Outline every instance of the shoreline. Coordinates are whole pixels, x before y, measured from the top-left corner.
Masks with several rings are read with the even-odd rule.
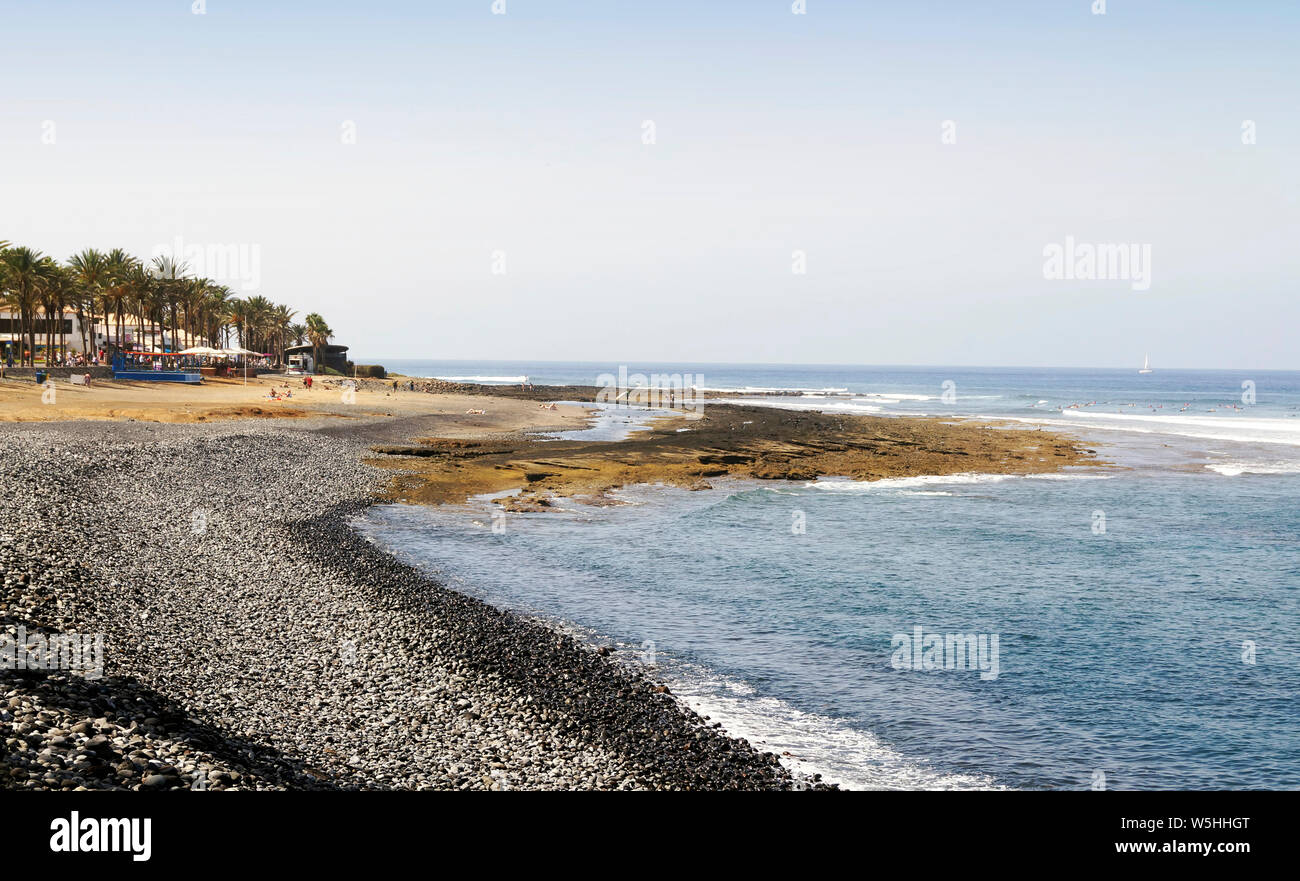
[[[737,404],[721,406],[712,430],[680,442],[675,418],[624,441],[542,441],[536,431],[574,429],[530,402],[515,411],[493,394],[494,421],[460,417],[458,396],[439,413],[397,417],[387,400],[347,419],[323,412],[295,418],[172,424],[127,421],[29,422],[11,427],[0,446],[17,465],[9,476],[12,506],[0,515],[0,559],[5,568],[5,628],[104,634],[104,679],[95,681],[61,672],[0,670],[5,690],[0,717],[10,730],[0,784],[6,788],[417,789],[798,789],[821,784],[793,778],[777,757],[716,729],[644,672],[620,663],[543,621],[505,611],[452,590],[366,541],[348,521],[383,498],[395,466],[407,475],[412,456],[368,458],[379,445],[409,438],[435,423],[444,442],[484,443],[609,454],[668,442],[675,458],[757,414]],[[756,461],[729,461],[735,450],[716,462],[650,468],[669,482],[682,483],[701,467],[729,474]],[[765,457],[776,480],[851,450],[818,448],[815,456]],[[1030,469],[1054,470],[1080,455],[1069,441]],[[983,437],[994,428],[946,428],[934,420],[928,438]],[[776,414],[770,424],[825,428],[807,414]],[[598,497],[610,487],[607,475],[585,487]],[[937,448],[969,471],[971,456]],[[910,432],[921,421],[882,418]],[[557,491],[548,475],[533,493]],[[109,514],[86,523],[85,510]]]
[[[629,670],[552,628],[454,592],[364,541],[346,521],[369,505],[383,475],[360,462],[360,447],[297,421],[172,426],[96,423],[24,424],[0,443],[19,465],[9,477],[14,505],[2,515],[0,556],[5,568],[5,628],[104,634],[104,678],[96,681],[63,672],[3,670],[3,720],[10,729],[2,778],[5,788],[416,789],[801,789],[776,758],[715,730],[646,676]],[[211,498],[232,479],[239,484],[207,512],[202,534],[175,507]],[[78,512],[86,505],[131,513],[87,528]],[[287,441],[300,449],[286,460],[282,452]],[[258,517],[244,516],[260,501]]]
[[[629,635],[633,630],[582,619],[581,613],[502,589],[490,576],[487,582],[460,584],[461,590],[498,608],[507,609],[569,635],[590,649],[613,648],[613,656],[635,670],[644,670],[646,645],[657,654],[652,665],[654,679],[671,687],[672,694],[689,710],[731,737],[743,738],[761,750],[779,754],[781,762],[797,780],[818,780],[843,790],[958,789],[1001,789],[987,774],[934,770],[926,757],[904,755],[869,731],[859,731],[843,716],[806,709],[790,693],[783,696],[754,687],[744,674],[724,671],[712,661],[694,657],[687,642],[656,646]],[[417,512],[431,505],[378,505],[358,523],[361,531],[402,560],[433,570],[443,565],[403,551],[405,531],[421,519]],[[478,499],[466,504],[437,506],[445,515],[426,525],[455,532],[454,521],[470,522],[486,531],[488,500]],[[646,498],[679,495],[663,509],[690,510],[688,501],[673,487],[643,485],[631,489],[640,505]],[[555,518],[585,520],[617,516],[620,512],[578,506],[561,508]],[[725,495],[764,488],[763,481],[741,479],[714,488]],[[441,555],[458,583],[462,570],[458,570],[459,550]],[[519,571],[503,556],[501,570]],[[882,771],[893,779],[880,779]]]

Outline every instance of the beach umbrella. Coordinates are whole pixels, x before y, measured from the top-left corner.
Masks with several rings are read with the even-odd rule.
[[[221,350],[222,354],[231,356],[244,355],[256,355],[260,354],[244,348],[229,348]],[[247,385],[247,360],[244,363],[244,381]]]

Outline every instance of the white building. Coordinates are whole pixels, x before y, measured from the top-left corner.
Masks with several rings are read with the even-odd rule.
[[[61,361],[68,353],[84,354],[87,347],[95,353],[112,342],[126,350],[155,351],[176,351],[194,346],[208,345],[206,338],[186,333],[183,329],[178,329],[177,340],[173,342],[171,329],[149,321],[141,322],[137,315],[121,315],[122,332],[119,340],[117,316],[109,315],[106,323],[103,316],[97,316],[93,329],[87,326],[83,344],[82,323],[73,309],[64,309],[62,328],[53,327],[53,342],[55,358]],[[21,323],[18,312],[0,309],[0,361],[6,361],[11,357],[15,364],[21,362],[20,353],[27,343],[20,331]],[[47,320],[43,313],[34,318],[35,325],[36,363],[46,363]]]

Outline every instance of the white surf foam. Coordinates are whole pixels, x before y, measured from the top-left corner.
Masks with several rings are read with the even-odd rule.
[[[840,720],[802,711],[776,698],[752,696],[752,689],[742,683],[733,683],[719,677],[676,679],[672,684],[675,696],[698,714],[720,723],[729,735],[745,739],[758,748],[775,753],[794,775],[805,778],[820,773],[824,782],[840,784],[841,788],[871,790],[958,790],[1003,789],[990,776],[944,773],[905,758],[871,733],[853,728]]]
[[[1062,481],[1110,479],[1115,475],[1066,473],[1055,473],[1020,475],[967,472],[948,475],[923,475],[872,480],[821,479],[804,483],[805,487],[832,492],[850,493],[889,490],[911,490],[915,487],[938,485],[984,484],[1002,482],[1008,480],[1051,480]],[[910,494],[921,494],[913,490]]]
[[[734,403],[742,403],[749,406],[759,406],[798,411],[812,411],[828,413],[878,413],[885,409],[881,405],[857,402],[853,400],[803,397],[780,399],[750,398],[735,399]]]
[[[933,475],[924,475],[871,480],[821,479],[804,483],[805,487],[831,492],[866,492],[896,489],[906,489],[937,484],[961,484],[994,483],[1009,479],[1012,475],[969,473],[960,473],[945,476]]]
[[[767,394],[771,395],[780,394],[811,396],[828,396],[845,395],[849,393],[847,388],[816,388],[743,386],[745,387],[699,387],[697,391],[736,394]]]
[[[1278,475],[1285,474],[1300,474],[1300,462],[1292,461],[1256,462],[1230,461],[1219,463],[1211,463],[1204,466],[1208,469],[1225,476],[1238,476],[1244,474]]]
[[[431,377],[442,381],[453,382],[480,383],[523,383],[527,381],[527,376],[523,375],[517,376],[492,376],[482,375],[452,376],[443,375]]]
[[[1053,418],[1031,419],[1020,417],[1008,417],[1008,421],[1013,421],[1050,426],[1171,435],[1188,438],[1255,443],[1273,443],[1300,446],[1300,419],[1246,417],[1230,415],[1215,417],[1207,414],[1195,415],[1174,415],[1108,413],[1094,410],[1068,410]]]
[[[742,738],[760,750],[772,752],[797,778],[808,779],[819,773],[822,781],[855,790],[970,790],[1007,789],[988,775],[948,773],[904,756],[870,732],[853,728],[844,720],[802,711],[778,698],[757,696],[750,683],[721,675],[706,667],[659,654],[658,663],[647,669],[640,658],[645,646],[618,642],[614,659],[669,685],[673,698],[735,738]],[[573,622],[541,618],[554,627],[592,645],[607,645],[612,640]]]
[[[892,403],[896,403],[906,401],[919,401],[934,400],[937,396],[932,395],[888,392],[881,392],[879,393],[865,393],[858,395],[856,399],[862,399]]]

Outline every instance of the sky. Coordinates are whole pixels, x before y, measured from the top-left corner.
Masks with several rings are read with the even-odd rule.
[[[86,247],[123,247],[143,257],[185,247],[239,295],[257,294],[324,317],[360,362],[402,358],[682,363],[743,362],[1130,367],[1147,355],[1160,367],[1300,369],[1300,197],[1300,3],[1109,0],[1098,15],[1093,0],[860,2],[767,0],[630,3],[523,0],[452,2],[274,2],[152,0],[109,2],[7,3],[0,68],[0,237],[64,258]],[[1048,254],[1081,246],[1130,245],[1139,259],[1116,277],[1049,277]],[[215,254],[243,255],[222,268]]]

